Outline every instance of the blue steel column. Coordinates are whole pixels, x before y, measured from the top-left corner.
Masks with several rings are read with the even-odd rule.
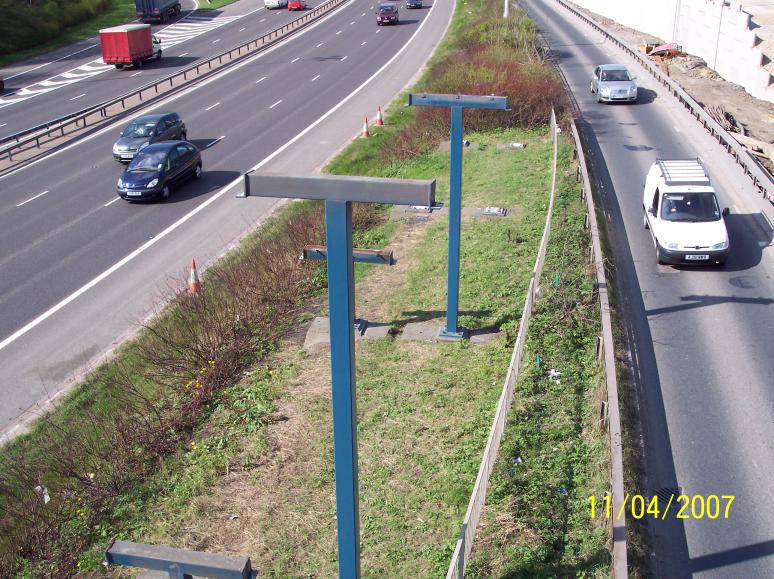
[[[339,577],[343,579],[360,578],[358,482],[355,387],[354,304],[354,274],[352,244],[351,202],[325,200],[326,222],[331,364],[333,428],[339,562]]]
[[[463,332],[458,327],[459,276],[460,260],[462,161],[463,108],[459,106],[451,106],[450,173],[449,235],[449,247],[447,281],[448,292],[447,301],[447,315],[446,324],[438,337],[450,339],[459,339],[463,337]]]

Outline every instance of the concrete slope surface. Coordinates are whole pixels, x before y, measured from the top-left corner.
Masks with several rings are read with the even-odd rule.
[[[753,189],[750,181],[684,109],[632,61],[552,1],[530,0],[522,3],[544,34],[579,106],[581,128],[603,206],[614,254],[616,285],[619,291],[620,309],[629,337],[644,457],[643,489],[627,489],[631,496],[639,491],[648,498],[661,491],[667,498],[675,488],[693,501],[678,519],[674,508],[664,519],[646,515],[652,547],[652,572],[655,577],[774,577],[774,544],[771,533],[774,498],[767,490],[774,475],[774,391],[771,387],[774,370],[774,261],[771,248],[772,234],[762,214],[772,217],[772,208]],[[642,190],[646,171],[655,158],[686,158],[702,156],[719,191],[721,205],[730,207],[731,256],[724,269],[657,266],[650,234],[643,228]],[[622,62],[631,68],[642,90],[637,105],[604,105],[588,92],[593,66],[607,62]],[[716,518],[699,508],[711,496],[733,495],[727,519],[723,510]]]
[[[170,283],[179,285],[192,256],[202,266],[212,261],[268,214],[275,201],[256,198],[234,199],[234,194],[241,190],[240,175],[258,165],[277,172],[312,173],[361,130],[364,114],[375,114],[414,78],[443,35],[452,14],[453,3],[441,0],[407,17],[399,27],[377,28],[371,3],[357,0],[301,35],[158,107],[177,110],[187,122],[189,138],[203,150],[204,176],[178,189],[167,203],[130,204],[116,198],[115,186],[122,167],[111,159],[110,148],[119,127],[110,128],[58,154],[0,179],[3,195],[0,207],[0,244],[5,249],[0,259],[0,396],[0,428],[7,436],[45,401],[65,389],[88,367],[100,360],[158,306]]]

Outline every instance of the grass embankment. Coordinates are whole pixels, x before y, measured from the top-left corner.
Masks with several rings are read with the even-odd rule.
[[[131,0],[81,0],[76,2],[52,1],[41,3],[20,2],[5,0],[0,0],[0,13],[4,14],[0,22],[0,66],[4,66],[43,54],[86,39],[96,37],[100,29],[136,21],[135,3]],[[211,11],[232,3],[236,0],[201,0],[199,11]]]
[[[609,487],[609,441],[599,422],[600,405],[605,395],[602,367],[596,357],[596,337],[600,331],[598,305],[594,298],[595,275],[588,258],[590,237],[584,227],[585,204],[573,179],[566,176],[559,184],[547,257],[541,281],[541,292],[532,317],[521,370],[498,461],[494,472],[478,539],[473,551],[469,570],[472,577],[609,577],[608,530],[600,520],[590,520],[588,496],[602,497]],[[562,373],[553,379],[546,374],[551,368]]]
[[[80,571],[97,573],[102,549],[109,537],[249,555],[265,575],[335,575],[336,556],[328,362],[325,355],[303,356],[296,325],[318,312],[325,269],[296,260],[302,246],[323,241],[319,206],[291,204],[236,252],[206,272],[204,296],[177,295],[166,312],[118,355],[117,362],[100,370],[30,434],[3,449],[0,461],[0,576],[69,576]],[[463,196],[465,206],[501,205],[510,208],[505,219],[463,221],[460,321],[470,329],[498,328],[501,335],[487,345],[407,343],[393,338],[358,344],[358,385],[361,521],[365,575],[433,577],[445,572],[472,486],[509,357],[544,220],[550,176],[550,140],[545,127],[551,105],[562,103],[559,82],[534,54],[540,47],[533,27],[518,10],[508,22],[496,18],[499,2],[485,0],[486,9],[472,13],[458,9],[450,34],[419,90],[508,95],[513,111],[466,115],[467,138],[479,146],[465,153]],[[359,316],[400,329],[411,320],[442,320],[445,314],[446,218],[388,220],[387,208],[357,208],[356,212],[357,247],[394,247],[400,263],[395,269],[359,265],[356,310]],[[440,202],[448,193],[448,154],[437,152],[438,141],[448,135],[448,115],[424,109],[397,113],[368,141],[360,140],[334,164],[335,172],[437,179]],[[567,552],[601,537],[588,534],[588,521],[567,517]],[[525,151],[500,150],[496,143],[528,142]],[[584,469],[578,466],[575,485],[582,489]],[[566,146],[559,167],[569,166]]]

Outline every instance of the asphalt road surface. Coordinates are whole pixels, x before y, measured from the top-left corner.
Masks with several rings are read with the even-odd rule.
[[[54,397],[109,352],[161,303],[171,284],[180,284],[192,256],[201,264],[214,260],[266,214],[276,201],[255,198],[236,199],[232,196],[241,189],[240,175],[255,166],[292,173],[312,173],[359,132],[365,114],[373,115],[413,79],[447,28],[453,6],[450,2],[426,5],[422,10],[402,11],[400,26],[376,27],[373,2],[355,0],[288,41],[152,108],[178,111],[185,120],[189,138],[203,150],[204,175],[173,193],[168,203],[131,204],[117,198],[115,188],[122,166],[112,160],[111,147],[122,126],[111,126],[66,149],[0,179],[0,247],[0,365],[3,369],[0,415],[0,430],[7,436],[25,419],[39,411],[41,401]]]
[[[772,216],[771,206],[753,191],[750,181],[688,113],[641,68],[551,0],[529,0],[523,4],[543,32],[579,106],[581,128],[604,207],[615,261],[614,276],[621,300],[619,307],[629,334],[644,457],[643,494],[676,487],[695,501],[684,513],[686,519],[646,517],[653,549],[652,570],[655,577],[774,577],[774,497],[770,491],[774,477],[774,261],[772,233],[761,212]],[[650,234],[643,228],[642,190],[647,169],[656,158],[689,158],[698,156],[703,159],[718,190],[721,206],[730,206],[731,255],[724,269],[658,267]],[[600,105],[588,89],[593,66],[609,62],[624,62],[637,78],[642,91],[637,105]],[[711,495],[734,495],[728,516],[711,519],[699,507]]]
[[[6,78],[6,89],[0,96],[0,139],[23,130],[93,106],[157,81],[195,63],[250,41],[301,16],[300,12],[290,12],[286,9],[266,10],[262,1],[244,0],[217,10],[185,13],[174,21],[161,25],[152,25],[153,33],[162,41],[162,60],[146,62],[142,68],[129,67],[119,70],[102,62],[98,38],[95,37],[44,56],[0,70],[0,77]],[[308,4],[309,10],[320,4],[323,0],[313,0]]]

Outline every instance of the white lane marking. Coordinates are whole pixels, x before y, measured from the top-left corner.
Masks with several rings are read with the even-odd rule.
[[[340,30],[335,34],[338,35],[342,33],[342,31]]]
[[[241,32],[245,30],[247,28],[243,28],[239,29],[239,32]]]
[[[344,56],[340,59],[342,62],[348,58],[348,56],[344,55],[346,56]]]
[[[213,41],[211,42],[214,44],[220,42],[221,39],[219,38]]]
[[[676,132],[680,133],[681,132],[679,128],[677,126],[673,126],[673,128]]]
[[[264,76],[263,77],[259,79],[254,83],[257,84],[261,82],[267,78],[268,77]]]
[[[21,328],[0,342],[0,351],[69,304],[106,278],[188,221],[220,198],[234,186],[244,182],[244,177],[241,175],[165,229],[161,233],[149,240],[89,282]],[[253,167],[247,172],[258,170],[306,135],[347,103],[385,70],[402,54],[431,18],[424,18],[411,37],[384,65],[336,105],[299,133]],[[214,77],[187,91],[182,91],[168,100],[164,100],[147,110],[154,110],[161,107],[185,94],[213,82],[220,80],[220,77]],[[122,125],[123,122],[113,124],[89,137],[94,138],[102,133],[115,130],[116,126]],[[247,60],[227,71],[226,74],[250,64],[253,60]],[[317,23],[304,30],[301,35],[328,20],[324,18]],[[59,149],[57,153],[83,143],[85,139],[76,144]],[[26,169],[38,163],[41,159],[24,166],[20,170]],[[274,51],[270,49],[260,54],[259,58]],[[428,14],[432,13],[438,3],[433,3]],[[12,171],[0,177],[1,179],[18,171]]]
[[[271,109],[278,105],[282,102],[282,99],[280,99],[269,107]]]
[[[320,78],[321,75],[319,74],[317,75],[311,79],[311,82],[313,82],[319,78]]]
[[[291,61],[291,63],[295,63],[296,61],[300,60],[300,57],[297,57]]]
[[[184,52],[186,53],[182,53],[178,56],[181,57],[185,56],[189,54],[188,52]]]
[[[82,49],[59,58],[50,62],[44,63],[11,76],[6,77],[6,80],[9,80],[49,65],[66,59],[97,46],[100,44],[94,44],[86,47]]]
[[[86,93],[83,93],[79,95],[69,99],[71,101],[76,100],[86,95]]]
[[[361,43],[361,46],[363,46],[367,44],[367,41],[365,41]]]
[[[106,207],[117,201],[121,199],[122,198],[117,196],[116,198],[109,202],[104,204],[103,206]]]
[[[351,21],[350,24],[350,25],[354,25],[355,23],[355,21]]]
[[[361,16],[364,17],[366,16],[366,13],[362,13]]]
[[[140,72],[137,72],[131,75],[131,77],[134,77],[139,75],[142,74],[142,71],[138,71]]]
[[[223,135],[209,143],[205,148],[209,148],[213,146],[226,137]]]
[[[314,48],[318,48],[321,47],[324,43],[325,42],[321,42]]]
[[[1,125],[0,123],[0,128],[5,126],[8,124],[6,123],[2,123]]]
[[[259,21],[259,22],[263,22],[267,19],[265,18],[264,18]]]
[[[36,195],[31,198],[16,205],[16,207],[20,207],[44,195],[50,191],[46,190]]]
[[[380,29],[378,29],[374,32],[379,33],[380,31]]]
[[[220,104],[221,104],[219,100],[218,102],[206,108],[205,111],[208,111],[216,107]]]

